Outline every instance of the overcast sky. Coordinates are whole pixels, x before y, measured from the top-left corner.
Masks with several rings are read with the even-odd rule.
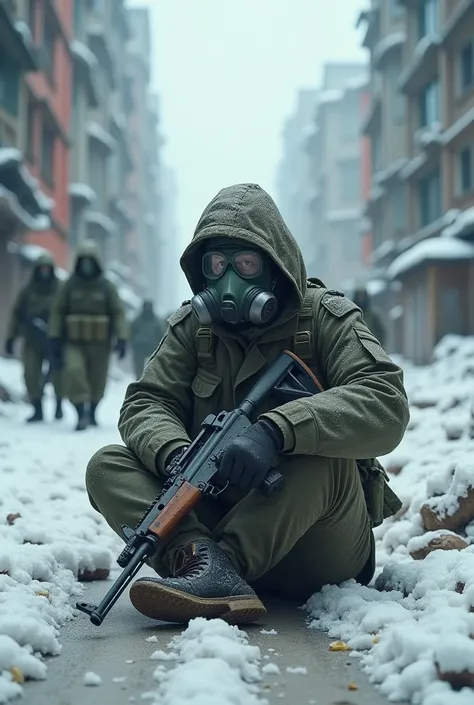
[[[153,45],[153,88],[161,95],[162,127],[166,140],[166,159],[175,168],[179,186],[178,224],[183,245],[191,238],[196,221],[206,204],[220,188],[234,183],[248,181],[258,183],[275,197],[276,168],[281,152],[281,133],[285,120],[295,107],[298,88],[319,86],[323,62],[334,60],[362,60],[366,58],[355,23],[360,10],[370,5],[368,0],[193,0],[130,0],[130,6],[148,6],[151,10],[151,33]]]

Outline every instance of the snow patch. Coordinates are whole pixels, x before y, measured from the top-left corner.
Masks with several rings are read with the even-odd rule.
[[[460,212],[452,224],[445,228],[442,232],[442,236],[451,237],[459,237],[468,232],[474,227],[474,207],[472,207]]]
[[[84,685],[89,686],[97,686],[102,684],[102,680],[100,676],[92,671],[89,671],[85,673],[84,678]]]
[[[388,35],[376,44],[372,55],[372,59],[375,67],[379,66],[383,59],[387,54],[387,53],[396,48],[403,46],[406,40],[406,35],[402,32],[395,32]]]
[[[73,40],[70,44],[70,48],[73,55],[83,61],[91,70],[95,70],[98,66],[97,60],[93,52],[83,43],[77,40]]]
[[[114,138],[101,126],[97,122],[91,121],[87,125],[87,132],[89,136],[97,140],[110,151],[114,151],[116,146],[116,142]]]

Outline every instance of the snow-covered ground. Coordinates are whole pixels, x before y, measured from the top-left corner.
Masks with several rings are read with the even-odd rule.
[[[78,434],[71,431],[74,425],[74,415],[68,407],[63,421],[35,425],[25,425],[24,420],[32,411],[25,403],[0,403],[0,704],[21,693],[21,683],[28,678],[44,678],[46,673],[43,655],[60,653],[59,627],[74,616],[69,598],[79,596],[83,590],[76,578],[87,579],[107,576],[111,563],[111,556],[117,552],[120,543],[90,505],[85,491],[84,477],[87,460],[97,448],[104,444],[118,441],[117,420],[125,386],[125,382],[113,381],[109,385],[109,394],[97,414],[102,427]],[[23,395],[22,371],[18,362],[0,358],[0,381],[18,401]],[[53,402],[49,399],[46,414],[52,420]]]
[[[415,368],[405,364],[407,390],[411,401],[411,421],[405,438],[397,450],[380,460],[391,473],[392,486],[404,502],[399,514],[376,529],[378,570],[373,587],[365,587],[349,582],[339,587],[328,587],[310,599],[307,605],[312,627],[327,630],[330,636],[343,640],[390,701],[406,700],[418,705],[471,705],[474,701],[474,478],[474,421],[471,426],[471,406],[474,402],[474,339],[448,336],[435,349],[435,363],[425,368]]]
[[[365,588],[351,581],[339,587],[327,587],[307,603],[310,627],[324,629],[336,640],[333,650],[349,650],[389,700],[409,700],[415,705],[471,705],[474,698],[474,442],[471,438],[471,403],[474,398],[474,339],[447,338],[436,348],[436,363],[423,369],[404,364],[412,411],[409,429],[400,448],[382,460],[391,473],[393,487],[403,500],[403,510],[376,530],[379,566],[374,584]],[[0,703],[20,693],[23,678],[45,678],[44,655],[60,653],[60,626],[74,616],[70,598],[76,600],[82,589],[76,578],[90,577],[98,570],[106,573],[119,549],[118,541],[90,506],[83,486],[86,461],[99,446],[118,440],[117,418],[126,382],[118,379],[110,383],[108,395],[100,409],[100,427],[79,435],[71,432],[74,419],[69,412],[63,422],[31,427],[22,423],[30,408],[23,404],[0,403],[0,511],[0,635]],[[145,696],[153,702],[175,705],[186,701],[195,705],[261,705],[266,702],[259,684],[265,674],[278,672],[278,666],[263,658],[258,647],[249,644],[246,633],[219,620],[195,620],[171,642],[167,651],[154,652],[156,689]],[[14,361],[0,359],[0,379],[19,397],[22,387],[20,366]],[[84,685],[101,688],[100,672],[84,675]],[[297,667],[290,672],[304,675]]]

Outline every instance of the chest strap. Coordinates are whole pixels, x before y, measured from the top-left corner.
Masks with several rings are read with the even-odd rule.
[[[213,360],[213,337],[211,328],[207,327],[201,327],[197,329],[196,335],[197,355],[199,363]]]

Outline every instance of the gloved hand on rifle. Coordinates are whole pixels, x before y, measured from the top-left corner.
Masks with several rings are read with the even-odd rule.
[[[245,489],[253,489],[260,486],[278,453],[283,449],[284,440],[283,435],[278,426],[268,419],[260,419],[239,436],[233,440],[222,454],[219,464],[219,478],[232,485]]]
[[[125,340],[118,339],[115,346],[115,351],[117,355],[119,360],[121,360],[125,357],[127,348],[127,344]]]
[[[5,345],[5,352],[6,356],[13,356],[14,354],[14,338],[10,338],[6,340]]]

